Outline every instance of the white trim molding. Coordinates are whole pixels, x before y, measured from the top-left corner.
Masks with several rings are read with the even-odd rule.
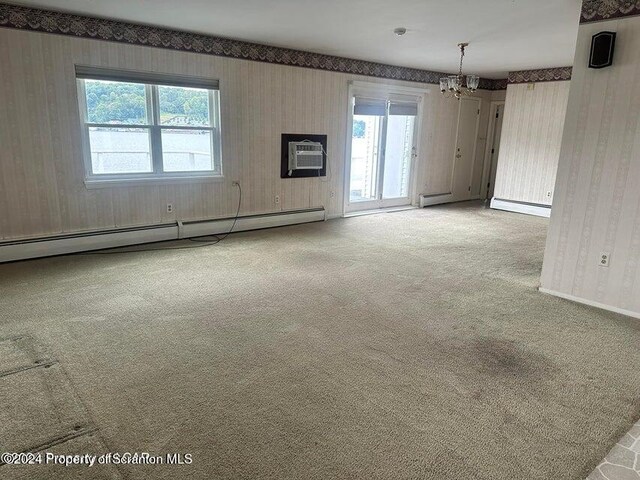
[[[137,186],[160,185],[191,184],[202,183],[225,182],[225,177],[217,174],[207,175],[197,175],[199,174],[176,176],[166,174],[161,176],[142,176],[138,177],[102,179],[97,178],[87,179],[84,182],[87,189],[114,188]]]
[[[493,197],[489,206],[493,209],[525,214],[549,218],[551,213],[551,206],[547,205],[537,204],[515,201],[500,199]]]
[[[257,215],[239,217],[234,225],[234,217],[220,219],[184,222],[180,222],[181,234],[180,238],[187,238],[210,235],[224,234],[230,231],[232,227],[234,232],[262,229],[314,222],[325,220],[325,212],[324,208],[315,208],[317,209],[296,210]]]
[[[311,209],[296,210],[238,217],[237,222],[234,217],[227,218],[163,224],[97,231],[92,231],[74,234],[6,241],[0,243],[0,263],[12,261],[82,252],[188,238],[208,235],[227,234],[233,226],[233,232],[245,231],[322,221],[326,219],[324,207]]]
[[[419,207],[423,208],[427,206],[436,205],[454,202],[453,193],[445,193],[447,194],[423,195],[421,194],[419,198]]]
[[[537,289],[542,293],[550,295],[578,303],[624,315],[634,318],[640,319],[640,312],[636,312],[605,304],[593,301],[576,296],[559,292],[541,287]]]

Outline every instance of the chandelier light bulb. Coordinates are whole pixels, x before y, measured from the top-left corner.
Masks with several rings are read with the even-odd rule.
[[[479,76],[475,75],[467,75],[467,86],[471,91],[475,91],[478,87],[479,83]]]

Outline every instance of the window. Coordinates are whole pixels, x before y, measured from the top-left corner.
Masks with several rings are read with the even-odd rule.
[[[215,80],[107,70],[99,68],[76,66],[81,117],[83,121],[83,137],[87,183],[111,182],[121,180],[154,180],[222,176],[221,161],[218,84]]]

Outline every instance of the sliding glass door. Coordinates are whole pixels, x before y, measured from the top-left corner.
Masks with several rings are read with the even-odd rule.
[[[385,98],[371,98],[355,96],[353,106],[353,121],[351,131],[351,157],[349,177],[349,195],[345,210],[352,211],[404,205],[410,204],[411,169],[416,150],[415,143],[416,119],[418,111],[417,101],[396,101]]]

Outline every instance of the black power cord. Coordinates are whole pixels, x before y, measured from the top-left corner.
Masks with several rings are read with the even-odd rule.
[[[237,222],[242,203],[242,190],[241,186],[238,182],[234,182],[234,186],[237,186],[239,190],[239,196],[237,210],[230,230],[222,236],[216,235],[211,235],[195,238],[186,239],[195,243],[202,243],[199,245],[181,246],[167,247],[149,248],[115,251],[99,251],[78,253],[78,255],[104,255],[117,254],[134,253],[154,251],[173,250],[180,250],[205,247],[218,244],[227,238],[233,231]],[[213,240],[201,240],[206,237],[213,237]],[[123,247],[114,247],[118,249]]]
[[[236,225],[241,207],[242,199],[242,191],[241,186],[239,182],[234,182],[234,185],[238,187],[239,191],[239,199],[236,213],[232,225],[230,229],[227,233],[222,236],[216,235],[211,235],[206,237],[214,237],[215,241],[199,240],[205,237],[190,238],[187,240],[194,242],[208,242],[208,245],[199,245],[202,246],[213,245],[221,242],[227,238],[233,231]]]

